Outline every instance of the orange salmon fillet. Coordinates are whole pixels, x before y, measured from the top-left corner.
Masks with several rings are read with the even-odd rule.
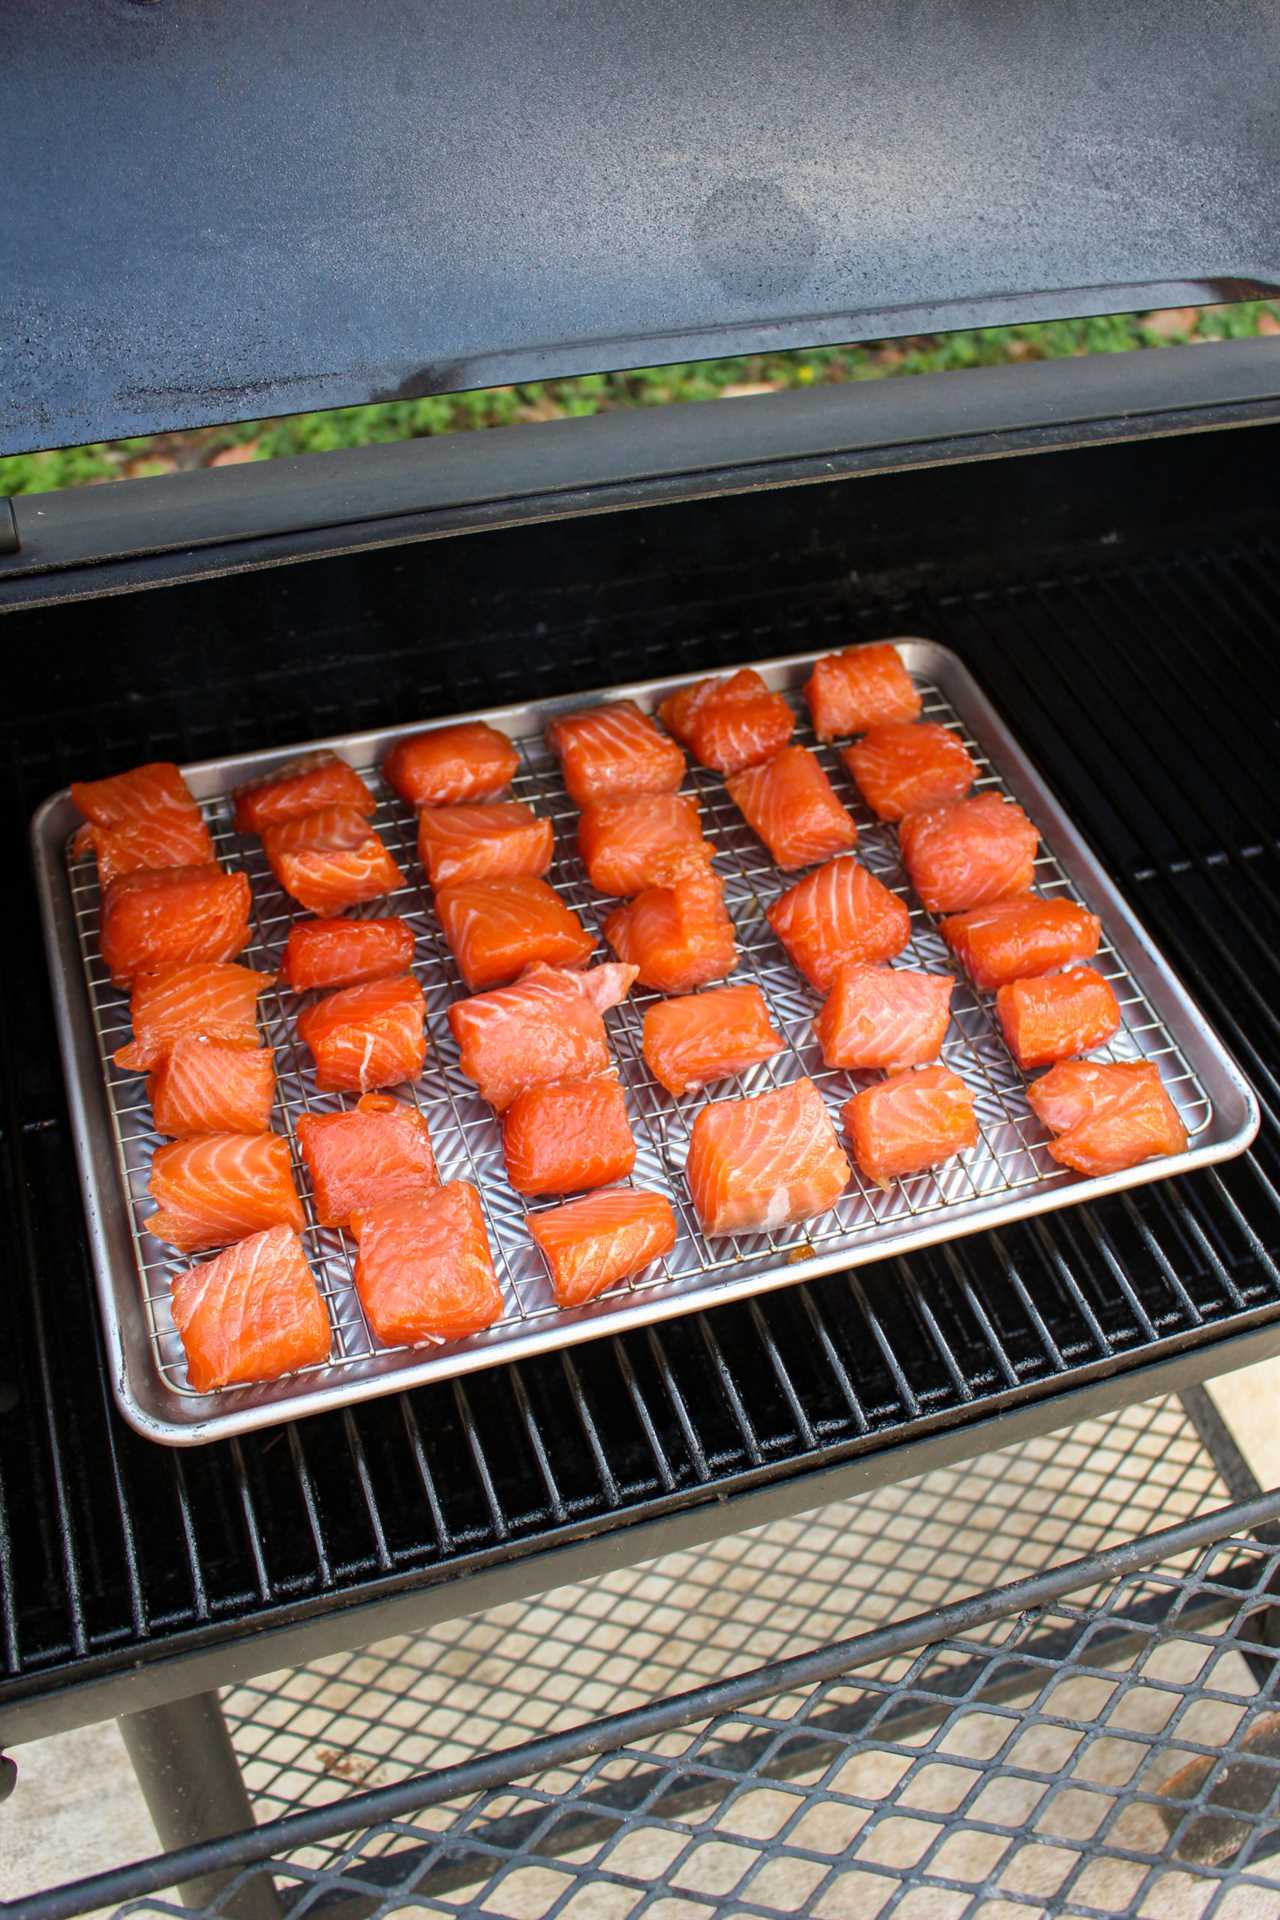
[[[414,935],[408,924],[397,916],[364,920],[328,919],[296,922],[289,932],[281,963],[282,976],[294,992],[353,985],[407,973],[414,954]]]
[[[625,998],[637,976],[635,967],[607,963],[583,972],[535,966],[515,985],[454,1002],[448,1009],[449,1024],[460,1051],[460,1070],[476,1085],[482,1098],[501,1114],[524,1089],[564,1078],[581,1078],[609,1071],[612,1066],[602,1014]]]
[[[706,677],[664,699],[658,710],[664,725],[703,764],[722,774],[732,774],[768,760],[788,742],[796,721],[784,696],[770,691],[762,677],[754,669],[742,669],[724,678]]]
[[[288,1142],[282,1137],[270,1133],[253,1135],[219,1134],[178,1141],[155,1150],[148,1190],[159,1207],[144,1223],[147,1233],[185,1252],[220,1246],[277,1224],[301,1230],[305,1218],[294,1186]]]
[[[989,903],[943,920],[939,929],[979,990],[990,991],[1019,978],[1044,973],[1067,964],[1091,959],[1097,953],[1101,936],[1101,920],[1072,901],[1028,894]]]
[[[979,1132],[972,1092],[963,1080],[945,1067],[934,1064],[899,1073],[856,1094],[844,1106],[844,1122],[858,1168],[865,1177],[883,1188],[895,1180],[931,1168],[978,1142]]]
[[[360,775],[346,762],[330,750],[322,749],[296,757],[275,771],[238,788],[234,796],[234,819],[238,832],[262,836],[267,827],[334,807],[349,808],[370,817],[376,809],[376,798]]]
[[[273,1050],[192,1037],[179,1039],[148,1076],[147,1091],[158,1133],[179,1137],[216,1133],[254,1134],[267,1132],[276,1088]]]
[[[530,876],[505,880],[479,880],[437,889],[434,899],[436,913],[463,980],[470,992],[511,981],[527,964],[576,965],[584,963],[595,947],[594,938],[546,881]]]
[[[1187,1146],[1187,1133],[1153,1062],[1111,1063],[1067,1061],[1054,1067],[1028,1087],[1028,1100],[1041,1123],[1059,1136],[1049,1143],[1049,1151],[1059,1163],[1087,1176],[1095,1177],[1125,1170],[1149,1159],[1182,1152]]]
[[[621,1086],[610,1077],[552,1082],[518,1093],[503,1117],[503,1146],[508,1179],[515,1192],[528,1195],[571,1193],[605,1185],[624,1178],[634,1167],[636,1150]]]
[[[172,1314],[186,1353],[190,1385],[199,1394],[234,1384],[269,1381],[329,1358],[331,1339],[330,1322],[296,1232],[279,1225],[243,1239],[214,1258],[180,1274],[173,1282]]]
[[[197,961],[230,960],[249,944],[251,892],[248,877],[210,864],[133,872],[111,882],[105,890],[102,903],[100,944],[102,957],[116,986],[127,986],[140,974]]]
[[[335,915],[345,908],[393,891],[404,883],[404,875],[362,813],[353,807],[337,806],[263,827],[262,838],[269,864],[281,888],[306,909],[319,915]]]
[[[364,1092],[418,1078],[425,1059],[425,999],[419,983],[409,975],[342,988],[317,1000],[298,1015],[297,1033],[313,1055],[316,1086],[323,1090]]]
[[[1111,985],[1092,967],[1077,967],[1062,973],[1012,982],[997,989],[996,1008],[1005,1039],[1020,1069],[1049,1065],[1075,1054],[1087,1053],[1110,1039],[1121,1026],[1121,1012]]]
[[[430,1192],[408,1195],[354,1215],[350,1226],[358,1244],[355,1279],[363,1310],[375,1337],[386,1346],[440,1343],[480,1331],[501,1317],[502,1297],[493,1266],[480,1197],[475,1187],[457,1180]]]
[[[414,1106],[382,1094],[364,1094],[353,1110],[324,1114],[304,1114],[294,1122],[311,1185],[317,1223],[330,1228],[346,1226],[353,1215],[416,1192],[430,1190],[439,1184],[427,1122]]]
[[[776,1230],[829,1210],[850,1181],[850,1168],[822,1099],[812,1081],[805,1078],[755,1097],[703,1106],[692,1126],[686,1171],[692,1199],[704,1232],[710,1236]]]
[[[891,1072],[937,1060],[948,1027],[954,982],[953,977],[846,961],[835,970],[831,993],[813,1024],[826,1066],[856,1071],[882,1069]]]
[[[605,922],[604,936],[622,962],[636,967],[638,983],[664,993],[680,993],[725,976],[734,967],[737,950],[733,923],[724,907],[722,883],[713,871],[700,869],[686,873],[669,886],[647,888],[626,906],[616,909]]]
[[[194,962],[136,976],[129,1008],[134,1038],[114,1054],[115,1065],[144,1071],[158,1064],[179,1038],[201,1038],[253,1048],[259,1044],[255,1004],[260,993],[278,980],[276,974],[256,971],[233,962]]]
[[[861,733],[876,725],[918,720],[923,704],[895,647],[890,642],[854,647],[822,657],[815,664],[803,690],[815,731],[820,741]]]
[[[92,848],[96,855],[100,885],[105,886],[121,875],[140,871],[206,864],[214,859],[213,843],[199,811],[193,805],[184,810],[170,809],[139,816],[114,827],[87,826],[81,836]]]
[[[615,795],[584,804],[578,827],[578,848],[593,888],[604,895],[632,896],[652,886],[669,884],[691,868],[710,865],[715,851],[703,836],[697,802],[693,798],[673,792]]]
[[[749,984],[723,987],[659,1002],[646,1011],[643,1030],[643,1056],[655,1078],[674,1097],[741,1072],[779,1053],[785,1046],[784,1037],[775,1030],[760,988]]]
[[[841,857],[795,884],[766,910],[766,917],[794,964],[820,995],[830,991],[837,966],[849,960],[872,964],[892,959],[910,940],[910,917],[906,904],[855,859]]]
[[[617,792],[663,792],[677,789],[685,775],[685,758],[680,746],[665,735],[633,701],[625,700],[567,714],[549,723],[546,730],[547,743],[560,760],[566,790],[577,805]]]
[[[898,829],[902,856],[913,886],[925,907],[932,912],[957,913],[1030,890],[1033,880],[1039,834],[1020,806],[989,793],[906,816]]]
[[[70,790],[73,802],[88,822],[97,827],[114,828],[145,817],[195,810],[195,803],[176,763],[146,763],[120,774],[90,782],[72,782]]]
[[[957,734],[937,723],[917,721],[885,724],[870,728],[860,741],[841,753],[844,763],[865,801],[880,819],[895,821],[912,812],[965,798],[978,774],[978,768]]]
[[[764,842],[776,864],[785,870],[801,868],[852,848],[858,839],[854,821],[837,797],[828,778],[815,756],[803,746],[788,746],[767,763],[727,778],[727,790],[757,836]]]
[[[519,768],[519,753],[509,738],[484,722],[468,721],[428,730],[396,742],[383,761],[383,775],[400,797],[416,808],[495,799],[507,789]]]
[[[622,1279],[633,1276],[673,1249],[676,1239],[676,1220],[670,1203],[660,1194],[629,1189],[610,1189],[528,1216],[528,1228],[546,1260],[557,1304],[563,1308],[583,1305]]]
[[[553,862],[554,834],[551,820],[538,817],[531,807],[521,802],[495,802],[425,808],[418,815],[418,851],[433,888],[480,879],[504,879],[543,876]]]

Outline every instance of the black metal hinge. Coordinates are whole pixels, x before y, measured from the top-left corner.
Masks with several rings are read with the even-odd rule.
[[[15,553],[20,550],[20,540],[12,501],[5,497],[0,497],[0,555]]]

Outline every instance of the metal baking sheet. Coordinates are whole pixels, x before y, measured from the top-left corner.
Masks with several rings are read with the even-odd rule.
[[[740,943],[734,979],[760,985],[788,1051],[736,1079],[674,1101],[652,1080],[640,1053],[643,1013],[658,996],[642,990],[606,1017],[639,1149],[632,1184],[669,1195],[681,1229],[671,1256],[582,1309],[559,1310],[524,1220],[531,1209],[506,1183],[498,1123],[459,1069],[445,1010],[464,991],[436,920],[416,852],[414,814],[387,789],[377,770],[389,744],[422,724],[307,743],[334,748],[363,773],[380,797],[374,824],[406,873],[404,888],[363,912],[398,911],[412,926],[429,1027],[426,1069],[410,1092],[428,1121],[442,1178],[472,1179],[482,1195],[505,1305],[501,1320],[481,1335],[439,1347],[385,1350],[370,1336],[353,1283],[353,1243],[314,1224],[306,1172],[293,1135],[296,1115],[349,1105],[355,1096],[319,1094],[295,1031],[298,996],[272,988],[259,1001],[265,1041],[277,1050],[276,1129],[289,1138],[309,1223],[303,1240],[333,1320],[331,1360],[273,1384],[193,1393],[169,1310],[170,1279],[188,1262],[146,1233],[146,1185],[155,1135],[141,1077],[115,1069],[110,1055],[129,1035],[127,996],[111,985],[98,953],[99,899],[95,862],[70,850],[78,816],[66,791],[44,803],[33,822],[34,852],[81,1177],[115,1394],[124,1415],[142,1433],[168,1444],[196,1444],[727,1301],[1209,1164],[1243,1151],[1259,1125],[1255,1098],[1213,1032],[959,659],[935,642],[908,637],[896,643],[923,696],[925,716],[956,727],[981,767],[977,791],[1000,791],[1020,801],[1041,832],[1037,888],[1084,901],[1104,922],[1099,965],[1123,1006],[1124,1027],[1100,1058],[1155,1060],[1190,1134],[1186,1152],[1103,1179],[1083,1179],[1055,1165],[994,1017],[994,1003],[959,974],[943,1059],[972,1086],[982,1134],[977,1146],[940,1167],[879,1191],[856,1176],[834,1210],[777,1233],[707,1240],[699,1231],[682,1173],[690,1126],[704,1100],[742,1097],[807,1073],[817,1083],[838,1127],[840,1106],[856,1088],[879,1077],[826,1069],[810,1028],[818,1004],[771,933],[763,909],[797,877],[776,870],[712,771],[691,766],[685,788],[698,797]],[[513,792],[555,821],[556,859],[548,879],[597,932],[611,904],[593,895],[576,851],[574,809],[542,737],[548,718],[599,699],[631,696],[648,708],[694,674],[480,714],[516,741],[522,757]],[[255,936],[242,961],[274,971],[297,909],[275,884],[258,840],[235,833],[228,796],[236,785],[291,758],[300,748],[198,763],[184,770],[225,864],[251,877]],[[896,830],[869,815],[834,749],[814,742],[799,691],[817,654],[753,663],[796,706],[798,739],[814,747],[859,825],[859,857],[909,904],[913,937],[902,963],[956,972],[933,919],[913,897],[899,860]]]

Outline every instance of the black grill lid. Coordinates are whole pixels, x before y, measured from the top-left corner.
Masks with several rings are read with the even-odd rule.
[[[0,452],[590,370],[1032,318],[1238,297],[1280,281],[1280,128],[1275,110],[1276,11],[1264,0],[1171,0],[1155,10],[1103,0],[795,0],[764,6],[757,0],[481,0],[354,5],[348,0],[62,0],[53,8],[0,0]]]

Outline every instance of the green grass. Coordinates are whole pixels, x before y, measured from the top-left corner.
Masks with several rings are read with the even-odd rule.
[[[482,390],[457,395],[341,409],[0,459],[0,496],[40,492],[207,465],[221,457],[268,459],[546,419],[580,417],[606,410],[711,400],[736,387],[794,388],[1097,353],[1119,352],[1186,341],[1243,338],[1263,331],[1280,333],[1280,303],[1253,302],[1166,314],[1134,314],[961,332],[900,341],[703,361]]]

